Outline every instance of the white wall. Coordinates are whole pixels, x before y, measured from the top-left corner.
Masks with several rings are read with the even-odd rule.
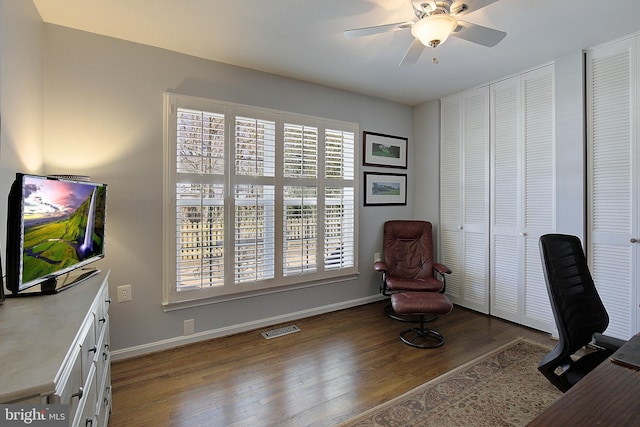
[[[195,319],[196,333],[235,331],[236,325],[255,326],[262,319],[278,319],[297,312],[309,313],[326,306],[332,307],[378,294],[379,276],[372,271],[373,253],[381,250],[381,233],[383,220],[393,217],[413,217],[413,204],[403,207],[360,207],[360,279],[352,281],[232,301],[165,313],[162,309],[162,198],[163,134],[162,94],[167,91],[359,123],[360,129],[403,136],[413,140],[413,108],[404,105],[206,60],[44,23],[45,35],[45,160],[47,173],[73,173],[90,175],[94,181],[108,182],[107,258],[100,262],[102,269],[111,268],[110,290],[113,297],[117,285],[132,284],[133,302],[111,305],[112,347],[117,351],[142,345],[141,351],[154,348],[150,343],[172,344],[181,341],[184,319]]]
[[[585,242],[586,222],[586,145],[584,107],[585,103],[584,90],[583,53],[579,51],[555,59],[556,120],[556,232],[575,235]]]
[[[412,159],[413,163],[412,173],[415,183],[415,190],[413,196],[415,203],[415,218],[431,221],[434,227],[434,237],[437,237],[439,225],[439,201],[440,171],[439,167],[440,157],[440,100],[433,100],[422,104],[414,108],[414,123],[415,155]]]
[[[42,63],[43,45],[42,37],[43,27],[39,14],[31,1],[0,0],[0,189],[0,245],[4,267],[6,232],[6,197],[16,172],[38,172],[43,169],[43,67]]]

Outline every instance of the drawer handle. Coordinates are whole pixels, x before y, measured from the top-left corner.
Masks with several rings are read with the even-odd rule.
[[[87,353],[96,352],[97,352],[97,346],[95,345],[87,351],[89,352]]]
[[[631,238],[630,241],[630,243],[637,243],[638,241],[639,240],[635,238]]]
[[[108,304],[111,304],[112,300],[111,298],[108,298],[104,301]]]
[[[88,418],[87,420],[86,418],[85,426],[92,426],[93,424],[93,419]]]
[[[81,399],[83,396],[83,387],[79,387],[78,392],[71,395],[72,399],[74,397],[78,397],[78,399]]]
[[[99,319],[99,322],[103,322],[102,323],[106,322],[106,318],[101,318],[103,319]]]

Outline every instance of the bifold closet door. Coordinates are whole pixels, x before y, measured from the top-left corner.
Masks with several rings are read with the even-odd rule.
[[[540,235],[555,231],[555,123],[553,66],[549,65],[491,85],[490,91],[491,111],[491,171],[490,272],[491,294],[490,312],[494,315],[514,322],[549,332],[553,330],[554,322],[547,294],[538,247]]]
[[[588,243],[587,256],[591,272],[610,319],[607,334],[625,339],[640,331],[640,322],[638,313],[640,300],[640,221],[640,158],[638,100],[639,92],[638,37],[633,37],[588,51],[586,56],[587,74],[587,117],[588,227]]]
[[[454,303],[484,313],[489,312],[488,253],[489,187],[488,182],[489,148],[489,97],[488,86],[461,93],[442,100],[441,109],[441,212],[440,225],[441,261],[452,269],[452,274],[447,279],[447,294]]]

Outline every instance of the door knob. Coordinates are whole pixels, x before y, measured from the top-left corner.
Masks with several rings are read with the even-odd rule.
[[[639,242],[637,241],[639,240],[635,238],[631,238],[630,241],[631,244]]]

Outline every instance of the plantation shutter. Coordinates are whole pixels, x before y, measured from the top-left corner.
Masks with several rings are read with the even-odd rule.
[[[204,112],[190,109],[177,109],[177,120],[176,167],[177,183],[175,188],[176,206],[176,281],[178,289],[182,290],[221,286],[224,282],[224,209],[222,179],[224,172],[225,115],[221,113]]]
[[[284,276],[298,275],[317,271],[318,241],[318,225],[317,188],[313,187],[293,186],[284,186],[284,228],[283,237],[284,241],[283,260],[283,272]]]
[[[298,185],[285,185],[283,189],[283,273],[285,277],[317,272],[318,262],[318,197],[316,185],[318,174],[318,150],[319,138],[317,126],[284,123],[284,131],[283,174],[285,182]],[[305,179],[313,180],[313,186],[305,186]]]
[[[324,269],[329,270],[336,270],[355,267],[357,254],[355,237],[357,225],[356,220],[355,165],[356,154],[355,149],[355,134],[352,132],[326,127],[324,135],[322,155],[325,166],[324,175],[324,207],[323,211],[324,239]]]
[[[267,291],[272,288],[328,283],[357,277],[357,212],[356,145],[357,125],[349,123],[171,94],[165,94],[165,200],[164,223],[166,231],[164,238],[164,307],[192,306],[201,300]]]
[[[235,249],[234,270],[235,283],[254,282],[274,278],[275,198],[275,122],[251,117],[235,116],[234,148],[235,164],[234,215],[235,222],[234,233],[234,245]]]

